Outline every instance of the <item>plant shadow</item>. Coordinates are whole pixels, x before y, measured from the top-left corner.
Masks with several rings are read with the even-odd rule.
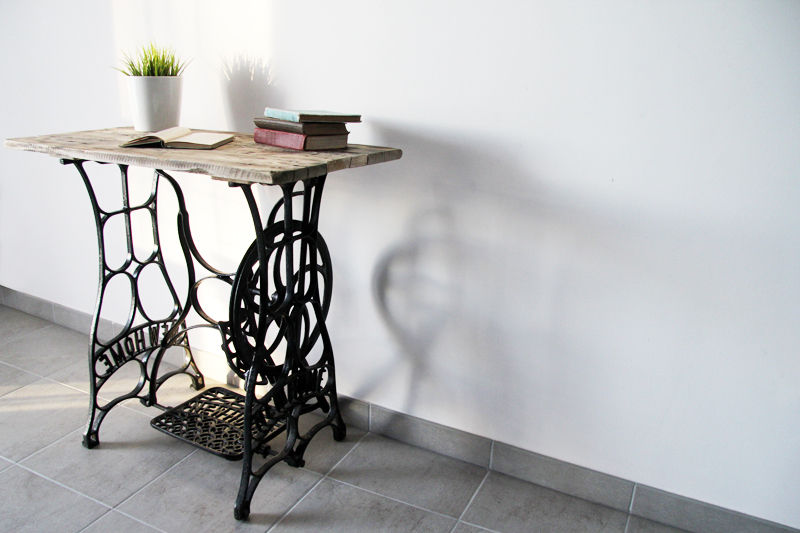
[[[228,126],[232,131],[251,132],[253,128],[253,117],[261,115],[269,100],[273,102],[275,98],[269,64],[263,58],[253,57],[245,55],[237,55],[223,62],[223,79],[226,104],[225,108]]]

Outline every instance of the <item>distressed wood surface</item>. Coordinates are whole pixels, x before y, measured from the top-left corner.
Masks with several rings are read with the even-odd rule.
[[[403,155],[401,149],[361,145],[348,145],[347,149],[327,151],[296,151],[254,143],[252,135],[236,133],[233,142],[211,150],[144,148],[120,148],[120,144],[143,134],[130,128],[110,128],[106,129],[30,137],[6,139],[5,145],[10,148],[44,153],[60,158],[79,159],[209,175],[215,178],[232,182],[274,185],[316,177],[335,171],[380,163],[398,159]]]

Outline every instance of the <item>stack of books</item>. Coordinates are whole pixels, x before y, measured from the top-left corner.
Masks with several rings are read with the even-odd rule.
[[[254,117],[254,139],[256,143],[298,150],[319,150],[342,149],[347,147],[348,132],[346,123],[362,121],[360,115],[348,114],[326,111],[294,111],[271,108],[267,107],[263,117]]]

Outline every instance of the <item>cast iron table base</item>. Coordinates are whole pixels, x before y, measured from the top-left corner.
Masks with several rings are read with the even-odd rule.
[[[314,434],[331,425],[335,440],[344,440],[347,431],[338,406],[333,353],[325,322],[330,303],[332,276],[330,253],[317,229],[324,176],[282,184],[282,196],[263,223],[250,184],[229,183],[243,191],[257,235],[235,273],[226,273],[212,267],[199,253],[192,238],[183,194],[177,181],[163,170],[155,170],[150,196],[142,204],[130,205],[128,167],[120,163],[123,208],[111,212],[101,209],[82,159],[62,159],[62,163],[73,165],[81,175],[92,205],[97,230],[100,270],[98,296],[90,334],[89,358],[91,397],[89,418],[83,441],[87,448],[98,446],[100,425],[109,411],[122,401],[133,398],[165,410],[151,422],[154,427],[223,457],[242,460],[242,475],[234,512],[236,519],[246,519],[250,512],[250,501],[261,479],[271,467],[282,461],[296,467],[304,465],[303,455]],[[205,383],[191,352],[187,332],[200,326],[218,329],[229,366],[245,383],[244,396],[221,388],[210,389],[172,409],[158,403],[157,392],[166,380],[181,373],[190,376],[194,389],[202,389]],[[178,203],[177,226],[188,278],[187,294],[179,296],[167,271],[161,248],[157,211],[158,187],[163,180],[172,188]],[[99,338],[100,317],[109,285],[117,278],[125,279],[131,286],[131,301],[127,321],[109,341]],[[151,317],[143,302],[138,286],[144,269],[157,270],[172,298],[172,308],[166,317]],[[200,285],[212,278],[232,285],[228,321],[215,321],[204,310],[197,295]],[[127,254],[122,266],[110,266],[107,261],[105,227],[114,216],[124,219]],[[127,365],[137,365],[141,376],[133,390],[105,403],[100,399],[103,386],[118,370]],[[142,214],[151,222],[154,247],[148,257],[138,257],[133,246],[131,218]],[[181,347],[186,354],[180,366],[161,375],[161,363],[169,347]],[[302,436],[299,431],[299,416],[319,409],[327,416]],[[193,309],[205,322],[187,327],[186,317]],[[283,433],[286,438],[282,450],[272,450],[268,443]],[[253,465],[253,454],[261,454],[268,460],[256,469]],[[198,280],[195,262],[210,274]]]

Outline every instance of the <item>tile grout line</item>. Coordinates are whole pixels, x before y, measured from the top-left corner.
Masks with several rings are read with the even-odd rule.
[[[479,529],[483,531],[486,531],[492,533],[502,533],[502,532],[498,530],[494,530],[481,525],[462,520],[460,523],[468,525]]]
[[[183,458],[132,494],[114,506],[107,504],[49,477],[42,474],[25,465],[15,462],[13,464],[37,476],[78,495],[86,498],[108,509],[97,520],[108,514],[108,512],[115,511],[133,520],[163,533],[167,533],[159,528],[142,520],[117,508],[129,500],[147,487],[166,474],[196,452],[196,449]],[[26,459],[60,441],[76,431],[74,430],[67,435],[24,458]],[[90,523],[85,527],[89,527]]]
[[[355,449],[359,447],[362,442],[367,436],[369,432],[365,432],[351,448],[348,452],[343,455],[341,459],[340,459],[330,468],[323,474],[323,478],[327,478],[331,472],[341,464],[350,454],[354,452]]]
[[[456,519],[456,517],[449,515],[411,503],[368,489],[334,478],[326,478],[333,482],[353,488],[379,497],[429,513],[449,519]]]
[[[14,462],[8,467],[16,466],[34,475],[43,479],[79,496],[87,499],[107,509],[106,511],[79,531],[83,531],[99,520],[103,517],[115,511],[114,507],[101,501],[96,499],[54,479],[40,473],[34,470],[29,467],[18,462]],[[168,533],[158,528],[125,513],[117,510],[120,513],[136,521],[163,533]],[[53,443],[39,450],[40,451],[53,445]],[[66,436],[58,440],[56,442],[63,440]],[[74,433],[74,431],[69,433]],[[25,458],[30,457],[30,455]]]
[[[19,366],[4,360],[0,360],[0,364],[2,364],[10,367],[27,373],[40,379],[47,380],[54,383],[59,384],[77,391],[87,395],[89,393],[69,384],[61,382],[46,375],[43,375],[31,370]]]
[[[16,465],[15,464],[14,462],[11,462],[4,457],[0,455],[0,459],[3,459],[3,461],[0,461],[0,474],[1,474]]]
[[[55,324],[55,303],[52,301],[9,288],[6,288],[6,296],[3,295],[1,305],[17,311]],[[42,313],[46,316],[34,313],[31,308],[25,309],[13,304],[13,299],[12,292],[16,293],[18,305],[20,300],[27,301],[36,305],[43,305],[48,312]],[[8,299],[10,295],[12,298]]]
[[[132,515],[120,510],[116,508],[112,508],[109,512],[110,513],[116,512],[128,518],[146,526],[155,530],[162,533],[168,533],[168,532],[154,525],[144,521]]]
[[[163,477],[182,463],[198,452],[198,449],[194,449],[163,472],[148,482],[126,498],[116,504],[113,508],[119,512],[128,515],[123,511],[119,510],[119,507],[137,495],[151,485]]]
[[[75,429],[70,430],[64,435],[34,451],[26,456],[23,457],[17,461],[13,461],[15,465],[32,458],[42,452],[58,444],[82,429],[85,425],[83,424]]]
[[[48,379],[47,377],[38,373],[32,371],[25,368],[20,367],[14,364],[7,361],[0,360],[0,364],[1,363],[17,370],[23,371],[34,376],[39,379]]]
[[[139,523],[145,526],[161,533],[169,533],[151,524],[145,522],[132,516],[113,508],[111,508],[105,513],[87,525],[82,529],[77,532],[81,533],[85,531],[94,524],[101,520],[103,518],[113,513],[117,513],[122,515]]]
[[[46,330],[49,327],[63,327],[69,329],[73,329],[66,325],[61,323],[56,323],[53,318],[53,323],[42,327],[37,328],[31,331],[23,333],[18,333],[12,340],[26,339],[34,337],[39,333]],[[0,361],[2,363],[12,368],[15,368],[34,376],[40,377],[49,381],[50,382],[58,383],[67,387],[69,387],[86,395],[86,392],[48,377],[46,376],[42,376],[30,371],[5,362],[6,361]],[[0,286],[0,290],[4,306],[22,313],[32,314],[16,307],[12,307],[11,304],[13,300],[10,296],[14,293],[10,290],[3,290],[4,288]],[[635,499],[638,493],[638,484],[634,482],[629,508],[629,521],[632,522],[632,517],[639,516],[631,514],[635,504]],[[370,402],[366,402],[368,409],[368,429],[373,426],[375,411],[376,410]],[[494,453],[496,449],[494,440],[490,440],[490,456],[489,461],[490,465],[490,469],[494,467]],[[446,456],[447,454],[431,448],[423,448]],[[751,520],[758,517],[745,515],[745,519]],[[30,315],[36,318],[47,320],[38,315]],[[410,442],[398,439],[400,442],[404,442],[407,444],[415,445]],[[136,410],[123,404],[124,409]],[[18,465],[17,461],[11,461],[11,465]],[[8,470],[2,468],[2,462],[0,462],[0,471]],[[531,481],[520,478],[516,478],[530,483]],[[734,511],[729,509],[722,509],[722,511]],[[55,441],[45,447],[48,447],[58,441]],[[567,492],[563,493],[568,495],[575,496]],[[631,525],[630,529],[635,528],[635,525]],[[498,443],[502,445],[503,443],[498,441]],[[27,457],[22,459],[27,461]],[[83,332],[78,332],[85,335]],[[598,503],[597,501],[592,503]],[[703,502],[698,502],[702,504]],[[137,411],[141,413],[141,411]],[[469,522],[462,522],[465,523]]]
[[[17,467],[21,468],[34,475],[52,483],[73,493],[88,499],[97,504],[109,510],[113,509],[113,506],[112,506],[83,493],[56,480],[42,474],[20,463],[16,463]]]
[[[46,380],[52,383],[58,384],[83,394],[90,397],[90,393],[75,386],[58,380],[49,376],[41,375],[24,368],[19,367],[1,360],[0,363],[9,366],[18,370],[26,372],[40,379]],[[113,406],[135,412],[143,416],[150,416],[150,413],[144,413],[139,410],[129,406],[122,402]],[[103,395],[98,395],[98,399],[107,402],[113,401],[116,398],[109,398]],[[124,401],[131,400],[139,400],[139,396],[128,398]]]
[[[318,479],[314,485],[307,490],[287,511],[283,513],[279,519],[273,524],[270,527],[265,533],[269,533],[283,521],[304,499],[326,479],[331,479],[327,476],[346,459],[361,443],[368,433],[366,431],[346,454],[341,458]]]
[[[629,504],[624,533],[628,533],[632,516],[632,512],[636,490],[638,484],[634,482],[631,495],[630,504]]]
[[[282,514],[278,520],[269,527],[266,531],[266,533],[270,533],[276,527],[304,500],[310,493],[326,479],[324,475],[323,475],[288,509]]]
[[[638,485],[639,484],[634,482],[632,491],[631,498],[628,510],[628,514],[632,514],[633,504],[634,506],[634,501]]]
[[[51,442],[23,457],[18,460],[13,460],[7,457],[3,457],[13,463],[13,464],[21,466],[20,463],[28,459],[42,451],[53,446],[57,443],[61,441],[82,428],[84,425],[83,423],[74,429],[70,429],[67,433]],[[46,377],[35,373],[28,370],[6,362],[0,361],[1,364],[23,371],[37,377],[37,378],[63,385],[85,394],[87,393],[84,392]],[[7,393],[10,394],[24,387],[24,386]],[[2,395],[0,399],[4,398],[7,395]]]
[[[10,343],[25,339],[29,337],[34,337],[34,334],[43,330],[51,328],[62,327],[58,325],[53,322],[49,322],[49,323],[45,325],[23,333],[14,335],[4,339],[4,343]],[[46,319],[39,317],[35,315],[30,315],[41,320],[46,321]]]
[[[185,461],[199,451],[197,450],[192,450],[192,451],[149,482],[144,485],[126,498],[116,504],[112,509],[113,510],[135,521],[162,532],[167,533],[156,526],[140,519],[120,509],[119,507],[129,501],[151,485],[166,475]]]
[[[88,524],[76,532],[78,533],[82,533],[85,531],[94,524],[98,522],[99,520],[113,512],[114,512],[113,508],[109,509],[98,517],[93,520]]]
[[[121,408],[138,413],[143,416],[151,416],[151,413],[145,413],[126,404],[124,402],[131,400],[136,400],[141,402],[140,396],[126,398],[126,399],[119,403],[114,405],[112,408],[119,406]],[[41,378],[60,385],[67,387],[91,397],[90,393],[86,391],[48,376],[40,376]],[[97,399],[106,402],[106,405],[117,398],[111,398],[104,395],[98,395]],[[38,376],[39,375],[21,368],[15,367],[20,370],[24,370]],[[206,388],[211,388],[207,384]],[[150,406],[155,408],[158,409],[158,407]]]
[[[453,533],[467,512],[473,502],[484,485],[490,474],[491,469],[487,469],[487,470],[483,478],[473,493],[462,512],[459,516],[456,522],[450,532]],[[491,459],[490,462],[491,465]]]

